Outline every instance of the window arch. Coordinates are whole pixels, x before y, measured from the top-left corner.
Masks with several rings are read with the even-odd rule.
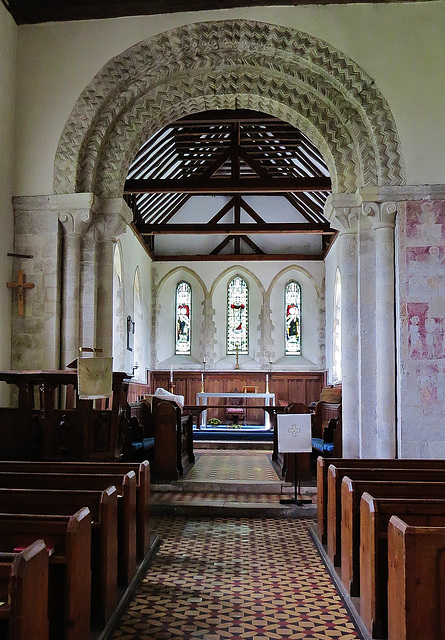
[[[247,282],[237,274],[228,284],[227,291],[227,329],[226,350],[228,355],[240,354],[247,355],[249,346],[248,340],[249,292]]]
[[[292,356],[301,355],[301,288],[297,281],[289,281],[285,287],[285,324],[285,355]]]
[[[334,284],[334,310],[333,315],[332,348],[332,382],[339,382],[342,378],[341,353],[341,276],[338,268],[337,267]]]
[[[142,301],[142,295],[141,278],[139,268],[137,268],[135,272],[134,282],[133,301],[134,340],[133,345],[133,373],[137,379],[141,379],[142,373],[142,355],[143,351],[142,346],[142,330],[143,324]]]
[[[175,302],[175,307],[176,311],[175,318],[175,355],[191,355],[191,334],[192,292],[191,285],[184,281],[180,281],[176,287]]]

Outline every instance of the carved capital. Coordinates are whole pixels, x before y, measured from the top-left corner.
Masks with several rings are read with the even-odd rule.
[[[80,210],[62,210],[58,212],[58,218],[66,235],[83,235],[88,230],[93,218],[91,209],[82,209]]]
[[[366,202],[362,204],[363,214],[371,220],[373,229],[384,228],[394,228],[395,224],[395,218],[397,210],[397,204],[394,202]]]
[[[95,220],[95,227],[99,241],[108,241],[115,242],[117,237],[125,233],[128,225],[132,222],[132,214],[130,209],[123,199],[119,198],[103,200],[98,204],[98,214]]]
[[[355,194],[332,194],[327,200],[324,209],[324,214],[328,219],[332,227],[342,233],[356,233],[358,229],[358,222],[361,212],[360,206],[361,202],[359,197]]]

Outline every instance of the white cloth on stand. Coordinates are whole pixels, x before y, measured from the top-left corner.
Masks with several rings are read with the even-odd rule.
[[[109,397],[112,395],[112,357],[87,357],[85,358],[79,358],[77,362],[78,390],[79,399],[90,400]]]

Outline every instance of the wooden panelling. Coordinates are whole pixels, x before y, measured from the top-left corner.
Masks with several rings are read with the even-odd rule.
[[[311,402],[319,400],[322,389],[325,385],[325,372],[273,372],[269,374],[269,391],[275,394],[275,403],[279,405],[279,401],[289,402],[300,402],[307,405]],[[266,391],[266,372],[229,371],[231,372],[206,372],[204,382],[204,391],[211,393],[219,393],[242,392],[244,386],[256,386],[261,394]],[[186,405],[195,405],[197,401],[197,395],[201,390],[201,371],[173,371],[174,394],[184,395]],[[151,373],[151,387],[154,391],[158,386],[169,390],[170,371],[160,371]],[[225,423],[225,415],[224,408],[228,402],[223,398],[214,398],[211,403],[220,405],[222,409],[213,409],[208,411],[208,418],[217,417]],[[264,413],[261,409],[248,409],[247,420],[249,424],[264,424]],[[259,400],[249,400],[249,406],[262,406],[265,402],[260,398]]]

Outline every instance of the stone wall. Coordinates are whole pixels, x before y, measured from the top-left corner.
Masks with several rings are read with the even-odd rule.
[[[445,204],[445,199],[425,200],[400,203],[397,228],[398,242],[398,281],[399,297],[397,315],[399,338],[398,366],[399,370],[399,386],[398,390],[399,420],[398,447],[401,457],[443,458],[445,454],[444,425],[445,419]]]

